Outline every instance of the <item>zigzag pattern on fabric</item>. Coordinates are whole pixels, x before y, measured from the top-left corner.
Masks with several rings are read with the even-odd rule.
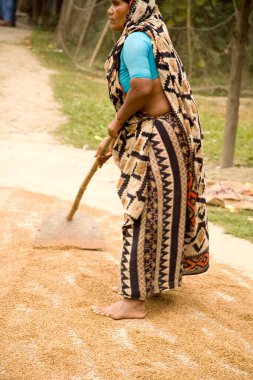
[[[110,97],[117,111],[123,105],[125,95],[119,81],[120,54],[125,40],[128,35],[137,31],[142,31],[149,35],[151,39],[155,58],[162,86],[187,143],[188,148],[189,164],[187,168],[188,182],[186,237],[185,257],[199,256],[201,251],[208,252],[208,233],[206,208],[204,195],[205,185],[203,166],[202,132],[197,109],[182,63],[171,41],[165,24],[154,0],[132,0],[124,29],[121,36],[110,54],[105,66],[107,77]],[[136,115],[127,122],[121,131],[115,145],[113,155],[123,174],[129,176],[127,187],[123,177],[119,182],[120,196],[124,208],[128,216],[134,220],[138,219],[144,208],[144,202],[147,195],[147,160],[142,158],[149,156],[149,144],[152,128],[152,122],[141,123],[144,117]],[[137,121],[134,131],[130,126]],[[141,124],[141,132],[139,129]]]
[[[133,231],[129,229],[125,229],[124,234],[124,242],[122,255],[121,264],[121,289],[124,295],[128,297],[132,297],[131,291],[130,280],[128,267],[129,267],[130,254],[130,250],[132,246],[132,242],[133,236],[130,235],[129,231]]]
[[[152,139],[152,147],[155,153],[160,170],[160,174],[163,181],[163,187],[164,199],[166,199],[166,203],[164,204],[163,211],[163,234],[161,254],[160,263],[159,282],[160,290],[167,289],[166,283],[168,279],[168,275],[167,273],[169,265],[166,265],[169,254],[170,247],[171,225],[171,213],[173,205],[172,204],[172,196],[171,198],[172,189],[170,189],[172,182],[169,175],[168,177],[167,165],[163,165],[163,161],[165,161],[167,157],[163,157],[163,149],[159,149],[159,143]]]

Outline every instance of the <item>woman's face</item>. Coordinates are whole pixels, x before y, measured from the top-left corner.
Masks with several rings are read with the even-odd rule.
[[[109,21],[111,29],[117,31],[123,31],[129,9],[129,4],[122,0],[111,0],[111,5],[107,12],[109,16]]]

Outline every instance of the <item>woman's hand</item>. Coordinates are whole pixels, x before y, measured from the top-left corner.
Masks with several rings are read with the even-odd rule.
[[[108,126],[108,132],[109,136],[113,138],[114,139],[116,139],[118,136],[119,132],[122,127],[117,119],[116,118],[112,120],[112,121]]]
[[[107,139],[106,137],[99,145],[95,155],[95,157],[97,157],[99,167],[101,168],[106,161],[112,156],[112,151],[115,140],[112,140],[112,141],[107,151],[102,155],[100,153]]]

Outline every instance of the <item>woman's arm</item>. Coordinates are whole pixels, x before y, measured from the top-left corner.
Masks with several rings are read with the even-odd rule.
[[[125,99],[124,103],[120,109],[117,113],[119,121],[123,124],[134,114],[143,107],[145,103],[147,98],[152,91],[153,85],[152,80],[147,78],[133,78],[130,82],[130,88]]]
[[[152,92],[153,84],[151,79],[145,78],[133,78],[130,82],[130,88],[125,99],[124,103],[117,113],[117,118],[113,119],[113,121],[109,124],[108,128],[108,132],[111,137],[117,138],[119,132],[124,123],[133,115],[142,108],[151,92]]]
[[[111,123],[108,126],[108,133],[112,138],[116,139],[120,130],[125,122],[133,115],[139,110],[143,107],[147,98],[150,94],[153,87],[153,83],[151,79],[145,78],[133,78],[130,82],[130,88],[125,99],[124,103],[120,109],[117,113],[117,118],[113,119]],[[107,153],[102,156],[100,154],[101,147],[102,147],[104,142],[101,143],[98,148],[95,156],[98,157],[98,162],[100,167],[110,158],[112,154],[112,150],[115,140],[113,141]]]

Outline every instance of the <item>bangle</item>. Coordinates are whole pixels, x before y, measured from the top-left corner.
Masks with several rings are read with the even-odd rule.
[[[119,120],[118,117],[117,113],[116,112],[115,119],[117,123],[119,128],[122,128],[122,125]]]

